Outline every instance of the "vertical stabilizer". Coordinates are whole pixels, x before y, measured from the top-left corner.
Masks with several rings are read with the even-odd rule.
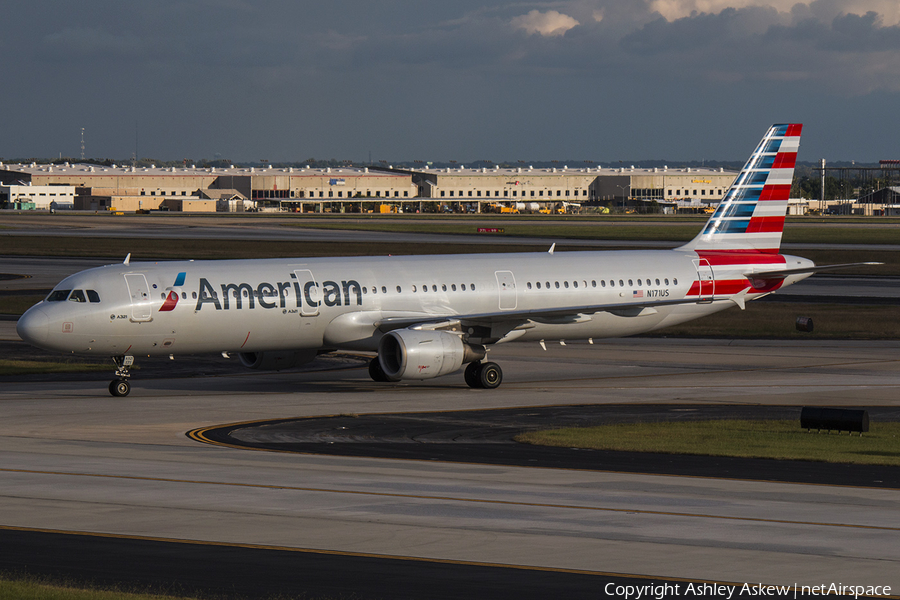
[[[770,128],[747,162],[719,205],[702,230],[692,241],[679,249],[685,250],[750,251],[770,253],[778,253],[780,245],[802,127],[802,124],[776,124]]]

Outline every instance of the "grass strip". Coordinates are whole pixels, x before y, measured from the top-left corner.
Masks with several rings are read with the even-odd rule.
[[[44,299],[45,295],[11,295],[7,296],[0,296],[0,314],[9,315],[21,315],[29,308]]]
[[[900,321],[897,317],[897,305],[853,305],[758,301],[748,303],[743,311],[735,307],[696,320],[662,329],[649,335],[657,336],[682,337],[764,338],[781,339],[848,339],[893,340],[900,339]],[[801,316],[812,318],[814,327],[812,332],[800,332],[795,328],[796,319]]]
[[[569,428],[522,433],[514,439],[519,442],[538,445],[605,450],[775,459],[900,466],[900,423],[870,423],[870,432],[861,435],[809,432],[800,428],[798,420],[715,420],[711,421],[667,422],[606,425],[586,428]]]
[[[691,223],[651,222],[628,224],[615,223],[611,224],[598,223],[588,226],[563,223],[523,223],[504,220],[495,223],[504,229],[504,235],[510,236],[564,239],[593,239],[617,241],[658,241],[687,242],[699,233],[703,223]],[[846,225],[838,227],[786,227],[782,240],[787,243],[846,244],[895,244],[900,242],[900,232],[894,227],[871,227]],[[461,223],[408,223],[393,221],[366,221],[317,223],[309,222],[286,225],[313,229],[432,234],[475,234],[475,224]]]
[[[685,242],[694,238],[702,224],[672,225],[655,226],[651,224],[623,225],[594,224],[590,226],[549,223],[524,224],[506,222],[488,225],[502,227],[505,236],[550,238],[557,239],[596,239],[616,241],[660,241]],[[478,226],[487,226],[462,223],[413,223],[391,222],[355,222],[353,223],[303,223],[295,226],[313,229],[346,230],[378,232],[436,234],[475,234]]]
[[[132,262],[159,259],[232,259],[306,257],[409,255],[546,251],[550,244],[470,244],[442,241],[431,244],[416,242],[390,242],[380,243],[366,242],[278,241],[196,239],[180,239],[175,243],[163,243],[159,240],[135,238],[89,238],[73,236],[53,237],[51,241],[41,236],[0,236],[0,255],[17,256],[45,256],[110,258],[110,262],[121,262],[127,253],[132,253]]]
[[[80,373],[102,371],[108,371],[112,368],[107,360],[102,363],[69,361],[44,361],[0,359],[0,376],[8,376],[53,373]]]
[[[180,596],[174,596],[139,593],[112,589],[108,590],[98,589],[76,585],[57,584],[34,578],[1,577],[0,582],[0,600],[167,600],[186,599]]]

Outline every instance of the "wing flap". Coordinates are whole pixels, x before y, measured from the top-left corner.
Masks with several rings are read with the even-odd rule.
[[[634,317],[651,314],[659,307],[699,303],[699,298],[676,299],[600,304],[525,310],[488,312],[467,314],[451,314],[417,315],[386,317],[375,323],[376,328],[383,332],[414,326],[444,323],[450,320],[464,324],[481,325],[488,325],[513,322],[524,323],[528,321],[570,323],[581,321],[584,316],[600,312],[609,312],[621,316]],[[707,304],[710,298],[702,298]]]

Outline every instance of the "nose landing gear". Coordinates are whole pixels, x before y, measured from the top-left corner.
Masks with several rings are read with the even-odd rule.
[[[129,355],[124,356],[116,356],[112,357],[117,369],[115,373],[117,379],[112,380],[109,385],[109,391],[112,396],[117,397],[123,397],[128,395],[130,391],[130,383],[128,379],[130,376],[129,370],[134,361],[134,357]]]

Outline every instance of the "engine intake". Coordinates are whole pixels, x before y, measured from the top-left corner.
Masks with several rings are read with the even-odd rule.
[[[267,370],[286,370],[312,361],[317,356],[317,352],[315,349],[296,351],[287,351],[247,352],[238,354],[243,366],[250,369]]]
[[[388,380],[397,381],[404,379],[428,379],[451,373],[459,369],[463,364],[484,358],[485,352],[484,347],[465,344],[459,335],[441,331],[404,329],[389,332],[380,339],[378,355],[379,362]]]

